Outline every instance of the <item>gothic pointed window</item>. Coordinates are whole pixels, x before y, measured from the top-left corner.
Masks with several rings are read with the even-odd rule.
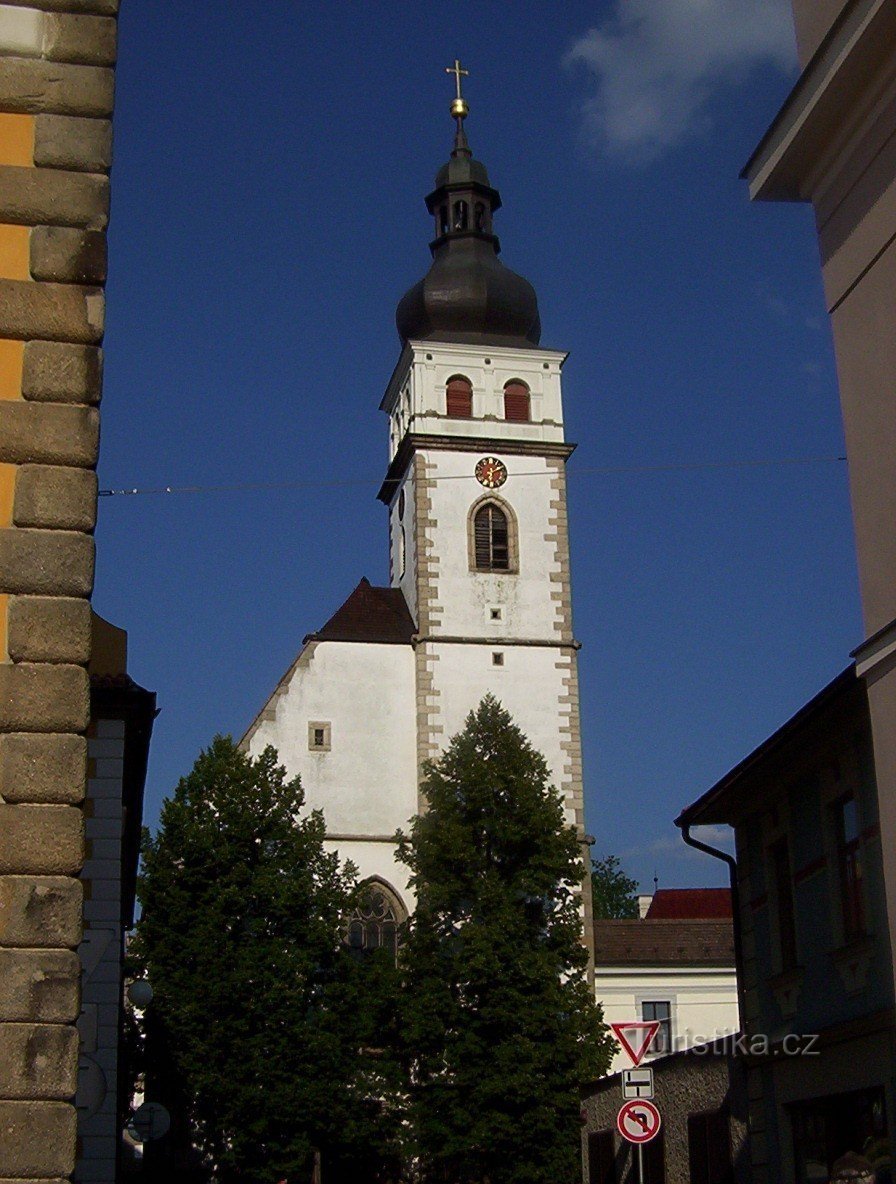
[[[475,566],[477,571],[510,571],[510,534],[507,516],[497,504],[488,502],[477,511],[474,518],[474,534]]]
[[[530,418],[530,394],[528,386],[520,380],[514,380],[504,384],[504,417],[506,421],[517,422],[528,422]]]
[[[346,935],[346,943],[353,955],[363,957],[379,949],[385,949],[395,958],[400,944],[401,927],[407,915],[396,894],[384,882],[374,879],[365,884],[357,905],[349,920]]]
[[[472,386],[469,380],[459,374],[450,378],[446,385],[446,404],[447,416],[455,418],[472,418]]]

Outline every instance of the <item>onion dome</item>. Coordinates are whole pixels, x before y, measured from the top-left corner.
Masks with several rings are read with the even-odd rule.
[[[396,315],[397,328],[403,343],[409,339],[523,347],[538,346],[541,329],[536,294],[531,284],[498,261],[499,241],[493,230],[493,214],[502,205],[499,193],[491,186],[485,166],[473,157],[462,125],[469,108],[460,93],[460,66],[454,63],[459,92],[450,109],[457,122],[455,142],[448,162],[437,172],[434,191],[426,198],[427,208],[435,220],[436,236],[430,247],[434,259],[427,275],[409,290],[400,301]]]

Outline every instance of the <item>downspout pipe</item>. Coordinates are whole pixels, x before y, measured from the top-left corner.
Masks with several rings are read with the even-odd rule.
[[[733,855],[711,846],[695,838],[691,833],[692,823],[685,820],[683,816],[675,820],[675,824],[680,828],[684,842],[689,846],[721,860],[728,865],[732,904],[735,962],[739,1019],[739,1030],[745,1033],[746,1015],[744,985],[744,966],[737,862]]]

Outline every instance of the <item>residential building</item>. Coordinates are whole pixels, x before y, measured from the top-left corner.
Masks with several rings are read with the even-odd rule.
[[[686,889],[657,891],[643,919],[596,919],[594,923],[595,972],[595,997],[602,1007],[606,1023],[658,1020],[660,1027],[647,1055],[649,1060],[739,1031],[738,1006],[730,891],[726,890]],[[630,1064],[623,1050],[617,1051],[609,1070],[614,1073]]]
[[[745,1064],[750,1104],[750,1143],[754,1184],[823,1184],[835,1161],[847,1152],[865,1155],[874,1165],[881,1181],[890,1179],[890,1146],[896,1102],[896,1036],[885,874],[867,685],[851,665],[777,732],[681,814],[677,822],[687,834],[693,826],[729,824],[735,831],[741,984],[744,1007]]]

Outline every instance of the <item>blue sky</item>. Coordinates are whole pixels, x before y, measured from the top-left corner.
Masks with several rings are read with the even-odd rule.
[[[861,636],[845,463],[753,464],[843,454],[835,376],[810,209],[802,206],[750,205],[738,172],[796,78],[787,0],[609,0],[605,2],[333,3],[130,0],[121,14],[100,488],[285,484],[287,488],[101,498],[95,609],[129,630],[131,675],[159,694],[147,789],[146,821],[217,730],[241,735],[309,632],[323,623],[361,577],[388,582],[386,514],[374,497],[386,466],[387,426],[377,404],[399,353],[393,310],[404,290],[427,270],[430,223],[422,200],[451,145],[449,65],[457,55],[470,70],[468,137],[505,201],[497,222],[505,262],[536,285],[547,347],[564,349],[567,435],[579,445],[569,467],[575,621],[580,641],[587,812],[598,855],[614,851],[646,886],[722,883],[714,861],[683,848],[671,819],[841,670]]]

